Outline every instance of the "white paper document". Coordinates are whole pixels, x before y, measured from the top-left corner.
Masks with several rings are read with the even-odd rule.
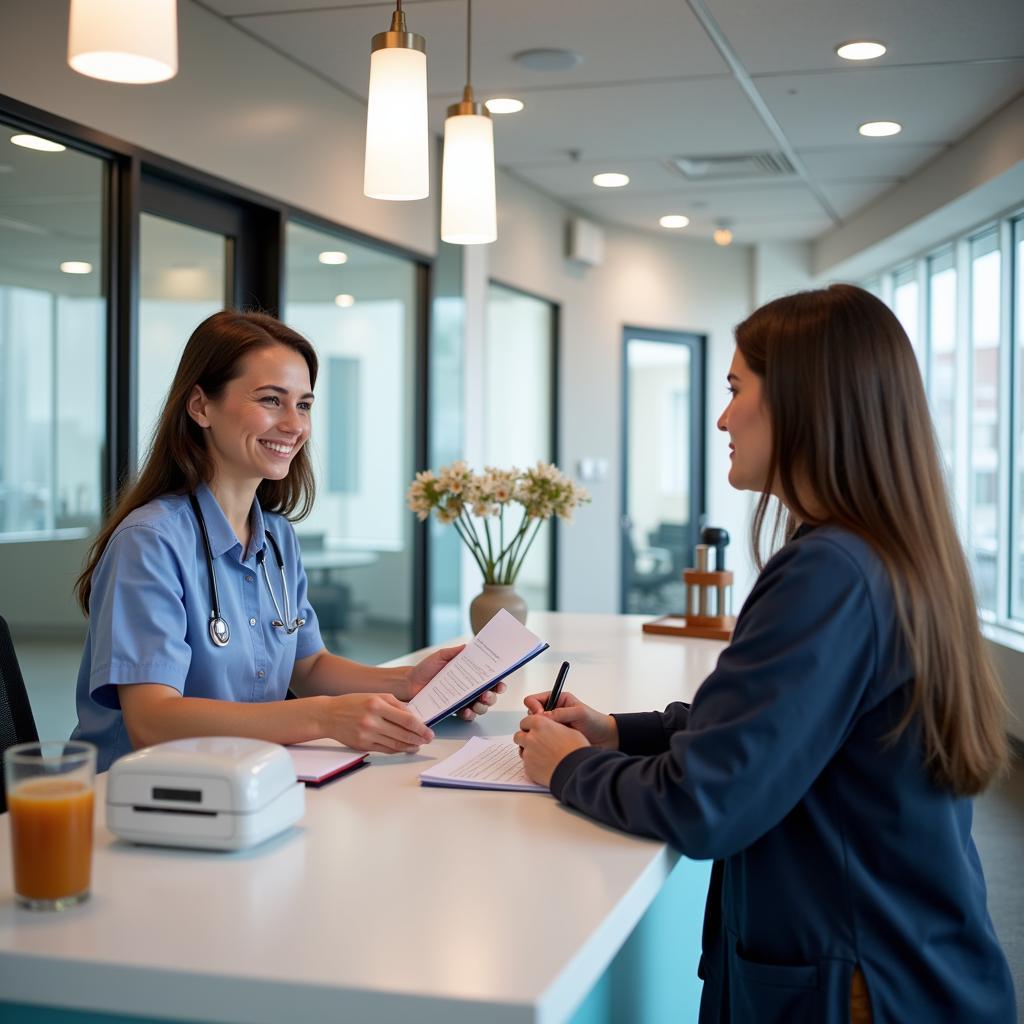
[[[429,683],[408,704],[429,726],[473,702],[478,695],[546,649],[548,645],[518,622],[508,611],[501,609],[467,645],[463,651],[441,669]]]
[[[548,792],[547,788],[533,783],[523,769],[518,747],[510,736],[488,738],[473,737],[453,755],[420,773],[421,785],[458,788],[471,788],[535,792]]]

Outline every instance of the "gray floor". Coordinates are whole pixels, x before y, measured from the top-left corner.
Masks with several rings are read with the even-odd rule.
[[[1024,1005],[1024,888],[1021,884],[1024,859],[1024,757],[1016,756],[1011,775],[975,802],[974,836],[985,871],[988,887],[990,912],[1011,966],[1020,1004]],[[74,694],[81,649],[77,644],[37,644],[18,643],[18,654],[41,738],[62,738],[68,736],[75,723]],[[371,663],[391,657],[399,639],[393,630],[368,628],[359,644],[346,644],[343,654]]]
[[[1024,858],[1024,758],[1018,752],[1010,776],[975,801],[973,834],[986,875],[989,909],[996,930],[1007,956],[1013,974],[1019,1008],[1024,1014],[1024,891],[1022,885]]]

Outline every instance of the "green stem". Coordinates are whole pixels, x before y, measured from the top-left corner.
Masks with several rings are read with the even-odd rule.
[[[508,584],[512,583],[511,574],[511,570],[517,556],[522,540],[529,528],[529,518],[524,509],[522,518],[514,536],[508,546],[507,553],[508,557],[505,563],[505,571],[503,575],[503,583]]]
[[[460,537],[465,543],[473,556],[486,580],[487,576],[487,572],[486,567],[477,551],[478,546],[465,530],[458,520],[453,520],[453,524]]]
[[[531,546],[545,520],[543,519],[538,519],[535,527],[529,541],[522,546],[521,555],[518,562],[514,569],[510,582],[513,582],[519,571],[520,571]]]
[[[494,571],[494,561],[491,535],[488,518],[484,517],[484,526],[487,543],[487,556],[489,572],[493,575]]]

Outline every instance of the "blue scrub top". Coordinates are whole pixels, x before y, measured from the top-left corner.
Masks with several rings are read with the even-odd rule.
[[[77,682],[76,699],[79,722],[71,738],[92,741],[99,748],[97,768],[103,770],[132,747],[121,713],[117,686],[152,682],[172,687],[184,696],[250,702],[284,700],[295,662],[324,649],[315,613],[307,599],[307,580],[292,524],[279,515],[263,513],[257,501],[252,505],[250,549],[245,553],[211,490],[204,484],[195,492],[207,524],[222,613],[232,632],[227,647],[214,646],[208,630],[212,602],[202,535],[187,495],[167,494],[134,511],[118,525],[96,567],[92,581],[88,634]],[[283,613],[283,585],[287,586],[292,615],[306,619],[305,625],[291,635],[271,624],[277,613],[255,555],[264,550],[271,585]],[[278,543],[285,563],[284,584],[264,531],[269,529]]]
[[[884,565],[869,543],[838,527],[804,528],[766,565],[739,616],[732,641],[692,701],[657,712],[617,716],[620,750],[586,747],[566,755],[554,772],[550,788],[562,801],[614,826],[665,840],[690,857],[714,859],[703,934],[701,1024],[848,1024],[852,971],[862,968],[875,1024],[1012,1024],[1017,1020],[1011,976],[988,914],[982,868],[971,835],[972,802],[936,785],[924,765],[919,723],[915,719],[895,743],[886,742],[910,700],[913,672]]]

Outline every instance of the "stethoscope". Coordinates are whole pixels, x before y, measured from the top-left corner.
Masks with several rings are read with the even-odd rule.
[[[205,552],[212,608],[208,627],[212,642],[219,647],[225,647],[230,641],[230,629],[220,610],[219,594],[214,567],[212,552],[204,516],[195,495],[190,493],[189,498],[192,508],[201,530]],[[292,619],[283,557],[277,541],[271,533],[265,530],[265,535],[272,547],[279,570],[285,611],[283,615],[272,587],[268,571],[265,564],[265,549],[261,549],[255,556],[261,569],[277,615],[272,621],[272,626],[284,629],[287,635],[291,635],[305,624],[305,619],[297,617]]]

